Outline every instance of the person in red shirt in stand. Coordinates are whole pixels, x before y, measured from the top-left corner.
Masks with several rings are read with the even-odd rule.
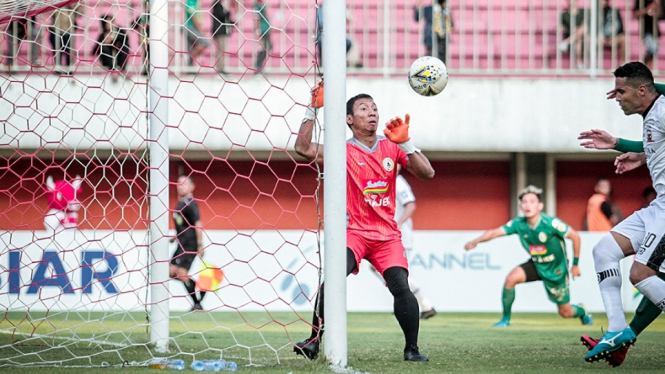
[[[401,240],[401,234],[394,219],[395,209],[395,189],[398,164],[418,178],[424,180],[432,179],[435,173],[428,159],[413,144],[408,135],[410,116],[406,114],[404,122],[398,117],[390,120],[383,131],[385,136],[376,134],[379,127],[379,115],[376,103],[370,95],[360,94],[347,100],[346,121],[354,136],[346,142],[347,162],[347,257],[346,274],[357,273],[361,259],[367,259],[382,275],[394,299],[394,313],[405,336],[404,361],[428,361],[427,356],[420,354],[417,344],[419,325],[419,308],[417,300],[409,288],[407,259]],[[323,106],[322,90],[320,85],[313,92],[312,105],[308,108],[295,143],[295,151],[307,160],[323,162],[323,145],[311,141],[316,108]],[[318,356],[320,343],[323,334],[324,288],[322,283],[316,302],[310,338],[296,344],[293,351],[312,360]]]

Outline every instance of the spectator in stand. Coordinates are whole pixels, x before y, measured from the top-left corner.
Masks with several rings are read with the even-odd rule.
[[[258,14],[256,19],[255,30],[256,35],[260,44],[260,45],[255,66],[256,73],[260,72],[263,68],[266,59],[272,50],[272,43],[270,39],[271,35],[271,31],[270,22],[267,13],[268,8],[266,0],[255,0],[254,9]]]
[[[144,60],[142,65],[141,74],[144,75],[148,75],[149,71],[150,58],[149,49],[149,40],[150,32],[149,25],[150,5],[150,1],[146,0],[144,3],[144,12],[138,17],[134,20],[131,27],[139,33],[139,41],[142,51]]]
[[[316,42],[318,53],[319,66],[323,66],[323,58],[322,60],[323,52],[322,46],[323,38],[323,6],[322,1],[318,1],[319,6],[316,13],[317,20],[317,37]],[[349,36],[347,30],[346,44],[347,66],[354,67],[360,67],[364,66],[358,61],[357,52],[351,53],[352,47],[355,52],[358,48],[353,48],[354,46],[353,42]],[[347,8],[346,19],[346,23],[347,27],[349,27],[353,18]]]
[[[347,8],[346,17],[346,24],[347,28],[346,33],[347,37],[346,38],[346,53],[347,67],[351,67],[360,68],[364,66],[360,61],[358,46],[351,37],[351,32],[350,27],[353,20],[352,14]]]
[[[39,28],[35,22],[35,16],[33,16],[29,19],[23,17],[13,18],[6,26],[5,32],[7,37],[6,42],[6,66],[12,66],[19,52],[21,41],[30,41],[30,51],[29,59],[32,65],[42,65],[39,60],[40,52],[39,42],[41,37]]]
[[[72,35],[77,27],[76,22],[78,15],[77,10],[80,3],[74,2],[55,10],[52,14],[52,27],[50,28],[49,39],[53,49],[55,68],[61,67],[64,59],[64,66],[69,70],[71,63],[71,56],[74,49],[74,41]]]
[[[600,27],[600,39],[604,49],[616,49],[620,61],[623,61],[625,46],[625,39],[623,21],[620,13],[618,9],[611,7],[609,0],[602,0],[600,10],[601,8]]]
[[[225,66],[225,54],[227,39],[232,33],[234,21],[232,20],[230,10],[224,7],[223,0],[214,0],[211,10],[212,22],[212,35],[217,46],[216,67],[216,71],[219,73],[225,74],[224,68]],[[234,0],[231,4],[235,4]]]
[[[201,31],[203,26],[202,24],[199,4],[197,0],[186,0],[185,7],[185,18],[184,31],[186,35],[189,46],[189,52],[190,58],[189,63],[192,65],[207,47],[211,46],[211,42],[205,37]]]
[[[609,231],[618,223],[622,220],[622,216],[620,210],[611,202],[610,198],[612,191],[610,181],[606,178],[598,178],[594,187],[595,192],[588,201],[586,219],[586,227],[588,231]]]
[[[422,6],[422,0],[418,0],[413,9],[414,11],[414,18],[416,22],[420,22],[421,15],[424,20],[423,41],[427,51],[427,55],[434,56],[434,46],[436,50],[437,57],[445,63],[446,61],[448,46],[453,27],[452,14],[445,0],[433,0],[432,5]]]
[[[559,44],[559,50],[563,52],[570,51],[574,43],[574,50],[576,66],[579,69],[584,68],[585,43],[587,40],[587,24],[589,21],[589,15],[587,10],[578,8],[575,0],[569,0],[569,7],[560,14],[560,23],[561,33],[564,38]]]
[[[92,55],[99,56],[100,64],[112,72],[112,79],[115,83],[118,79],[118,74],[124,71],[126,63],[130,50],[128,37],[125,31],[115,24],[113,18],[109,15],[104,15],[100,21],[102,23],[100,28],[101,32],[98,38]]]
[[[635,0],[633,11],[634,9],[634,17],[640,20],[640,30],[645,46],[644,64],[651,70],[653,67],[653,59],[657,54],[660,34],[658,20],[662,14],[662,9],[661,0]]]

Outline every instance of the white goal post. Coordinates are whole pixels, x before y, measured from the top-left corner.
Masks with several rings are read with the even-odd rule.
[[[324,119],[326,126],[324,149],[324,178],[325,266],[325,299],[324,304],[326,320],[325,325],[325,355],[332,364],[346,367],[348,358],[347,351],[346,265],[346,126],[346,104],[346,30],[345,26],[346,20],[346,1],[328,1],[323,15],[323,25],[336,25],[323,30],[323,65],[325,69],[326,84],[324,86],[324,96],[326,100]]]

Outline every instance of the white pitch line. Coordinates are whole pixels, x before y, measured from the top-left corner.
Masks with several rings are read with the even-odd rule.
[[[371,373],[358,371],[354,369],[351,367],[342,367],[338,365],[331,365],[330,364],[329,369],[335,373],[340,374],[373,374]]]

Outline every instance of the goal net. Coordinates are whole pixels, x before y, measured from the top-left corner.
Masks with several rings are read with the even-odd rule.
[[[319,277],[319,245],[318,170],[291,152],[316,76],[316,2],[300,0],[176,0],[86,0],[76,1],[0,1],[1,24],[0,113],[0,307],[6,311],[0,317],[0,366],[143,366],[156,357],[196,360],[222,358],[243,365],[275,364],[292,353],[293,343],[307,336]],[[202,254],[174,269],[186,269],[179,279],[169,277],[171,259],[177,248],[192,249],[176,230],[186,213],[179,207],[180,175],[193,181],[192,199],[198,205],[199,221],[186,223],[199,230]],[[163,328],[169,350],[163,351],[153,340],[155,328]],[[156,254],[156,243],[168,243],[168,253]],[[194,297],[186,290],[189,279],[196,284]],[[151,27],[157,19],[167,23],[165,29]],[[167,317],[168,323],[155,325],[156,315]],[[155,187],[156,178],[167,182],[164,188]],[[162,150],[167,157],[155,157]]]
[[[29,17],[55,9],[60,8],[69,3],[75,2],[77,0],[16,0],[12,1],[0,1],[0,24],[6,23],[16,18],[22,18]]]

